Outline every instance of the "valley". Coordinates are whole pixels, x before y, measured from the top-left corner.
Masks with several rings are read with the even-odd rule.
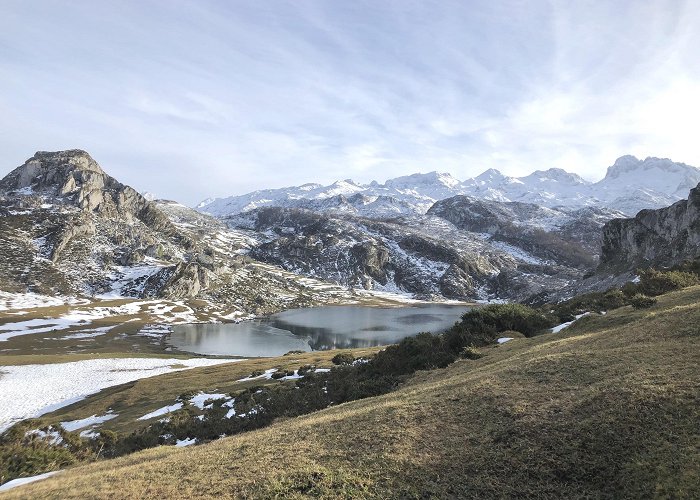
[[[108,175],[85,151],[75,150],[51,153],[40,152],[0,181],[0,420],[6,453],[65,454],[59,461],[25,467],[24,457],[3,481],[70,466],[125,455],[159,445],[183,446],[247,438],[247,431],[315,417],[313,411],[338,411],[347,426],[354,418],[340,409],[366,401],[407,401],[407,391],[437,376],[419,404],[432,399],[442,372],[476,382],[475,392],[496,381],[490,369],[524,370],[552,348],[565,358],[581,356],[582,339],[598,338],[607,346],[609,331],[646,322],[683,310],[678,329],[692,324],[694,288],[662,298],[649,315],[632,308],[637,296],[623,294],[645,266],[692,262],[697,256],[697,188],[668,208],[651,209],[677,193],[666,185],[664,193],[634,199],[649,208],[633,218],[624,218],[630,202],[608,193],[609,205],[586,194],[589,184],[558,171],[538,172],[524,179],[504,179],[493,171],[463,184],[441,174],[409,176],[363,187],[349,182],[279,191],[266,203],[255,203],[256,192],[239,200],[218,201],[195,210],[171,200],[150,200]],[[536,307],[523,309],[536,327],[513,326],[494,332],[482,325],[459,335],[466,313],[521,302]],[[619,159],[604,180],[609,185],[635,168],[693,177],[695,168],[665,160],[634,160]],[[531,192],[533,179],[540,183],[542,199],[515,195],[520,182]],[[468,439],[449,425],[436,439]],[[421,347],[425,335],[453,347]],[[395,488],[431,488],[423,481],[417,486],[393,478]],[[327,495],[347,484],[319,482]],[[695,284],[692,265],[682,280],[684,288]],[[472,374],[458,371],[467,364],[482,367]],[[440,496],[459,487],[441,482]],[[230,484],[246,495],[248,482]],[[377,496],[383,486],[370,482],[368,486]],[[223,206],[229,207],[216,215],[204,212]],[[681,358],[674,369],[688,370]],[[458,393],[452,386],[439,394]],[[645,288],[653,277],[642,275]],[[574,196],[570,183],[582,189]]]

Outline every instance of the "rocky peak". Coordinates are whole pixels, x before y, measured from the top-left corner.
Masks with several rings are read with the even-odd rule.
[[[505,176],[498,170],[493,168],[489,168],[489,169],[485,171],[476,177],[475,176],[474,180],[482,182],[488,182],[499,181],[505,179]]]
[[[49,196],[77,206],[86,212],[101,212],[124,211],[131,214],[143,210],[149,202],[144,197],[131,188],[120,183],[105,173],[93,158],[84,150],[72,150],[53,152],[39,151],[22,165],[11,172],[0,182],[0,190],[20,194]]]
[[[687,164],[673,161],[667,158],[647,157],[643,161],[631,155],[626,155],[617,159],[613,165],[608,168],[605,179],[616,179],[629,174],[636,174],[645,171],[658,171],[664,173],[670,173],[683,175],[688,173],[693,174],[700,174],[700,170]]]
[[[166,216],[142,195],[132,188],[121,183],[106,173],[87,152],[77,149],[53,152],[39,151],[22,165],[16,168],[0,181],[0,191],[9,196],[35,198],[48,201],[59,206],[74,206],[85,212],[112,219],[120,219],[128,223],[138,219],[155,229],[175,233],[174,228]]]
[[[428,173],[418,173],[399,177],[392,179],[386,181],[385,186],[388,187],[400,188],[413,187],[423,185],[436,185],[450,188],[457,185],[461,182],[454,178],[451,174],[442,172],[433,171]]]
[[[560,168],[551,168],[546,170],[538,170],[527,176],[522,179],[524,181],[529,179],[541,182],[550,182],[552,181],[574,185],[581,184],[589,184],[577,174],[568,172]]]
[[[5,191],[22,190],[26,192],[35,191],[56,191],[57,196],[74,191],[78,183],[89,182],[104,177],[105,173],[90,155],[84,151],[78,149],[56,152],[50,152],[40,151],[5,177],[0,183],[0,189]]]

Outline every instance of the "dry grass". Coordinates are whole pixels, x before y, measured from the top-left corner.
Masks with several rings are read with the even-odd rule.
[[[345,404],[303,417],[282,421],[264,429],[188,449],[159,448],[66,471],[59,476],[9,492],[6,498],[158,498],[211,497],[260,498],[340,497],[411,498],[650,498],[700,498],[700,400],[699,350],[700,336],[700,286],[660,297],[657,305],[645,311],[633,311],[629,306],[602,316],[589,316],[562,333],[515,341],[483,351],[488,355],[476,361],[462,360],[445,369],[419,373],[402,389],[384,396]]]

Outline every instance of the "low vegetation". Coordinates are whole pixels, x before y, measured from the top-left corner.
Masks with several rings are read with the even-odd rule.
[[[698,309],[693,301],[700,296],[700,287],[691,288],[691,292],[666,298],[660,291],[689,287],[698,282],[695,272],[676,270],[663,271],[649,270],[641,273],[639,281],[604,293],[587,294],[562,303],[536,309],[518,304],[495,304],[471,310],[452,328],[440,335],[424,333],[411,337],[368,356],[344,351],[327,357],[334,365],[332,369],[317,371],[316,364],[302,364],[293,369],[290,359],[272,375],[273,380],[304,376],[292,382],[251,384],[230,392],[225,398],[207,401],[203,411],[187,403],[196,390],[179,396],[185,407],[154,423],[123,433],[103,431],[97,439],[86,440],[58,428],[62,442],[52,444],[26,433],[43,422],[22,422],[3,436],[0,446],[3,467],[0,471],[0,481],[62,468],[82,462],[133,454],[137,451],[185,440],[202,443],[267,427],[276,422],[356,401],[403,391],[426,377],[415,373],[440,373],[440,369],[458,365],[472,375],[471,369],[460,363],[477,363],[486,374],[500,358],[508,370],[528,377],[527,363],[517,357],[504,359],[494,354],[494,341],[499,337],[537,337],[551,327],[588,311],[611,312],[605,316],[587,317],[568,329],[572,335],[593,334],[605,345],[596,354],[595,370],[607,370],[609,365],[617,363],[613,351],[622,359],[626,348],[615,335],[643,337],[649,349],[640,360],[663,368],[663,361],[656,358],[660,351],[668,351],[657,344],[664,338],[697,340]],[[382,486],[370,479],[367,491],[352,472],[352,484],[325,477],[323,470],[315,480],[302,473],[299,477],[288,477],[279,485],[266,476],[264,483],[273,488],[266,495],[278,488],[286,496],[318,490],[320,494],[345,494],[350,488],[361,496],[375,496]],[[623,414],[607,415],[603,421],[596,413],[589,425],[611,426],[631,439],[647,439],[647,431],[618,430]],[[551,478],[546,488],[557,488],[583,480],[573,462]],[[509,430],[503,429],[493,434],[493,443],[505,453],[524,451],[519,440],[513,441]],[[556,393],[564,382],[563,375],[545,368],[533,381],[550,387]],[[684,446],[692,434],[685,426],[690,410],[682,396],[678,406],[668,410],[678,415]],[[596,429],[571,420],[582,408],[571,407],[563,394],[559,403],[567,408],[569,424],[599,438]],[[655,413],[651,406],[653,415],[639,414],[635,429],[642,423],[652,426],[657,437],[661,430],[653,425],[663,421],[668,425],[677,425]],[[590,479],[586,484],[595,492],[623,492],[622,482],[610,479],[613,490]],[[677,485],[664,483],[663,488],[677,492],[678,488],[697,487],[697,478],[689,477]],[[456,490],[444,490],[442,484],[432,484],[441,495],[463,490],[450,478],[444,481]],[[551,362],[526,349],[521,355],[545,366]],[[475,392],[472,404],[490,406],[482,391]],[[470,478],[466,491],[471,495],[484,493]],[[663,318],[671,322],[665,330],[653,327]],[[564,358],[579,357],[580,351],[565,350]],[[264,376],[264,369],[248,371],[250,377]],[[681,453],[681,460],[697,460],[697,455]],[[635,404],[635,397],[623,389],[620,398],[631,397],[630,404]],[[590,442],[577,452],[589,457]],[[598,376],[597,371],[582,377],[578,383],[588,384],[584,379]],[[594,468],[596,474],[610,475],[606,468]],[[653,315],[648,317],[644,310],[656,305]],[[495,496],[509,495],[516,491],[505,489]],[[665,449],[651,454],[666,459]],[[533,495],[540,496],[547,491],[534,488]],[[620,440],[617,451],[623,453],[626,445]],[[296,491],[300,483],[307,484],[308,490]],[[660,332],[660,338],[649,337],[650,332]],[[545,345],[547,337],[542,337],[536,345]],[[577,341],[576,346],[586,352],[586,346]],[[408,488],[408,497],[419,491]],[[641,294],[642,290],[653,293],[656,297]],[[631,469],[644,469],[642,462]],[[533,467],[516,461],[518,467]],[[527,399],[518,404],[532,404]]]
[[[652,310],[622,307],[602,315],[589,315],[559,334],[539,335],[498,346],[477,347],[483,356],[473,360],[458,359],[442,369],[420,371],[402,380],[401,376],[418,366],[441,366],[445,361],[440,353],[448,353],[447,336],[429,338],[424,335],[381,352],[369,363],[339,366],[330,372],[359,375],[365,370],[384,370],[405,382],[387,394],[340,404],[295,419],[280,418],[265,428],[183,450],[161,447],[67,471],[59,476],[9,492],[9,497],[152,496],[228,496],[247,498],[351,497],[356,498],[500,498],[507,497],[558,498],[697,498],[700,493],[700,458],[697,422],[700,417],[700,381],[696,363],[700,339],[700,286],[662,295]],[[251,388],[241,400],[251,405],[263,394]],[[413,364],[398,363],[393,357],[418,352]],[[295,408],[290,400],[284,404],[293,413]]]

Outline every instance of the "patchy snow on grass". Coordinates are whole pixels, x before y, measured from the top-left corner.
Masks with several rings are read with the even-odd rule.
[[[59,473],[60,471],[54,471],[34,476],[19,478],[10,481],[0,486],[0,492],[7,491],[16,487],[31,483],[45,479]]]
[[[182,409],[184,405],[181,401],[172,405],[166,406],[153,411],[143,416],[138,418],[137,420],[146,420],[164,415]]]
[[[196,438],[189,438],[181,440],[177,440],[175,446],[178,447],[183,447],[193,445],[197,442]]]
[[[202,358],[184,359],[138,358],[109,358],[85,360],[64,363],[33,365],[3,366],[0,376],[0,434],[18,420],[32,417],[36,417],[80,400],[105,388],[166,373],[200,367],[242,361],[231,359],[206,359]]]
[[[54,445],[59,445],[63,442],[63,438],[59,432],[52,426],[46,430],[36,429],[28,431],[25,434],[26,437],[32,436],[49,444]]]
[[[304,375],[300,375],[297,370],[295,370],[293,375],[289,375],[282,377],[278,380],[282,381],[291,380],[295,380],[300,379],[304,377]]]
[[[105,415],[99,416],[95,414],[89,417],[81,419],[70,421],[60,422],[61,426],[67,431],[71,432],[80,429],[91,426],[95,426],[101,424],[118,416],[118,414],[112,413],[112,410],[108,410]]]
[[[563,323],[552,328],[551,331],[553,333],[557,333],[568,327],[580,318],[590,314],[590,311],[579,315],[576,315],[574,320],[572,321]]]
[[[84,304],[90,302],[85,299],[79,299],[75,297],[61,297],[48,296],[32,293],[12,293],[0,291],[0,311],[24,310],[42,307],[53,307],[68,304]]]
[[[512,340],[515,338],[507,337],[500,337],[502,338],[498,338],[497,341],[498,344],[502,344]]]
[[[238,381],[236,382],[243,382],[265,378],[266,379],[270,379],[272,378],[272,374],[276,372],[278,370],[275,368],[274,368],[266,370],[263,374],[256,376],[251,376],[236,380]]]
[[[216,393],[213,394],[201,392],[190,399],[190,403],[195,406],[201,410],[212,407],[212,404],[205,405],[206,401],[211,400],[228,399],[232,398],[226,394],[222,394]]]

